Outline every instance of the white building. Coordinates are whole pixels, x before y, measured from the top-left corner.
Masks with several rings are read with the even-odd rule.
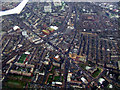
[[[26,31],[22,31],[22,35],[26,37],[30,37],[28,36]]]
[[[61,5],[61,0],[53,0],[54,6],[61,6],[62,4]]]
[[[100,78],[99,81],[100,84],[102,84],[105,80],[106,79]]]
[[[71,81],[72,73],[68,73],[67,80],[67,81]]]
[[[83,76],[81,79],[86,85],[88,82]]]
[[[52,12],[51,6],[44,6],[44,11],[47,12]]]
[[[14,26],[13,29],[15,31],[20,29],[20,27],[18,26]]]

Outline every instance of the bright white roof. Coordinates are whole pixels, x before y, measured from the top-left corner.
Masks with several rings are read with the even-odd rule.
[[[50,26],[50,28],[57,30],[59,28],[56,26]]]
[[[24,36],[28,36],[26,31],[22,31],[22,35]]]
[[[83,76],[81,79],[84,83],[86,80]]]
[[[59,55],[56,55],[55,58],[59,58]]]
[[[30,54],[30,52],[26,51],[25,54]]]
[[[13,29],[15,30],[20,29],[19,26],[14,26]]]
[[[56,84],[62,85],[62,82],[56,82]]]
[[[86,70],[88,70],[92,68],[88,66],[87,67],[86,65]]]
[[[106,80],[102,78],[101,79],[100,77],[99,81],[101,84]]]
[[[109,84],[109,88],[113,88],[113,85],[111,84]]]

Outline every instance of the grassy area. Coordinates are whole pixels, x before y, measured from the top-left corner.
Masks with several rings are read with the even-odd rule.
[[[44,32],[48,34],[49,34],[49,31],[47,30],[41,30]]]
[[[54,30],[55,29],[49,28],[49,31],[53,32]]]
[[[21,78],[23,78],[23,76],[19,75],[10,75],[10,77]]]
[[[31,80],[31,77],[24,76],[13,74],[15,75],[11,75],[8,77],[15,79],[15,78],[19,80],[20,79],[27,80]]]
[[[20,71],[24,68],[22,67],[20,67],[16,70]]]
[[[16,90],[16,88],[21,88],[25,87],[25,86],[28,82],[28,85],[31,81],[31,77],[23,76],[14,74],[10,74],[7,79],[7,81],[6,79],[4,83],[3,81],[3,90],[14,90],[15,89]]]
[[[96,77],[101,73],[101,69],[100,68],[96,68],[98,69],[91,75],[95,78]]]
[[[51,72],[52,73],[53,73],[56,67],[54,66],[53,65]]]
[[[23,63],[25,59],[27,56],[26,54],[22,54],[18,62],[21,63]]]
[[[50,83],[51,80],[52,82],[52,75],[50,75],[47,82]]]
[[[55,68],[55,66],[53,66],[52,69],[53,71]]]
[[[87,66],[81,63],[78,64],[83,70],[87,70],[85,69],[86,67]]]
[[[60,81],[60,76],[55,76],[54,79],[54,81]]]
[[[19,82],[15,82],[9,81],[8,84],[11,84],[15,86],[20,86],[20,83]]]
[[[5,88],[23,88],[25,85],[25,83],[20,81],[14,80],[8,80],[8,81],[3,84],[5,84]]]

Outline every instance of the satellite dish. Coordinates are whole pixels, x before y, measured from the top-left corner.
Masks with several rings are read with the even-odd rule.
[[[4,11],[0,11],[0,16],[8,15],[13,14],[20,14],[20,13],[25,6],[29,0],[23,0],[18,6],[12,9]]]

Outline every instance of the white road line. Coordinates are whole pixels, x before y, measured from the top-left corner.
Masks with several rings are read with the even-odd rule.
[[[8,15],[13,14],[20,14],[20,13],[25,6],[29,0],[23,0],[18,6],[12,9],[4,11],[0,11],[0,16]]]

